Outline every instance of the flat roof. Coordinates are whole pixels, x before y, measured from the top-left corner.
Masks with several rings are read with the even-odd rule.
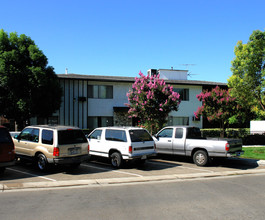
[[[61,79],[81,80],[95,81],[108,82],[119,82],[134,83],[135,79],[135,77],[115,76],[92,75],[73,74],[57,74],[58,78]],[[227,84],[226,83],[218,82],[205,81],[195,80],[166,80],[164,81],[169,84],[192,85],[204,85],[217,86],[215,85],[222,86],[227,86]]]

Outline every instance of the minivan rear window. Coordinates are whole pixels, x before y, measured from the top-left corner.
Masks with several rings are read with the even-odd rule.
[[[2,128],[0,128],[0,143],[12,143],[12,139],[9,133],[6,129]]]
[[[58,132],[58,144],[60,145],[75,144],[80,143],[84,143],[88,142],[82,130],[61,130],[59,131]]]
[[[130,137],[132,142],[138,142],[153,141],[153,139],[149,133],[145,130],[140,130],[140,129],[138,130],[131,130],[129,131]]]
[[[120,130],[106,129],[105,139],[111,141],[127,142],[126,133],[124,130]]]

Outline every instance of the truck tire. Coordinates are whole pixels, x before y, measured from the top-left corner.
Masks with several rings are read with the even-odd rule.
[[[122,157],[120,153],[119,152],[115,152],[113,153],[112,153],[110,157],[111,161],[111,165],[115,168],[120,168],[122,164]]]
[[[37,161],[37,167],[40,169],[38,170],[45,171],[48,169],[48,163],[45,155],[41,153],[37,155],[37,159],[36,163]]]
[[[196,165],[199,166],[206,166],[208,164],[209,160],[209,158],[207,152],[203,150],[199,150],[195,152],[193,156],[193,160]]]

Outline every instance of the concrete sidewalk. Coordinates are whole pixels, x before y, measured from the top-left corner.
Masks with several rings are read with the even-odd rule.
[[[44,189],[64,187],[79,186],[94,186],[98,185],[98,186],[102,185],[103,186],[115,184],[119,184],[140,183],[149,182],[156,181],[154,182],[161,181],[175,181],[180,180],[202,178],[219,177],[223,177],[239,175],[254,174],[265,174],[265,169],[252,169],[248,170],[227,171],[207,173],[192,173],[182,174],[160,175],[154,176],[132,177],[113,178],[97,179],[73,180],[60,181],[52,182],[36,182],[16,183],[12,183],[0,184],[0,191],[2,192],[15,190],[26,189]],[[265,166],[265,160],[261,160],[256,163]]]

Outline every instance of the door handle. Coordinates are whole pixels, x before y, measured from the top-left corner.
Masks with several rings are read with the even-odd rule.
[[[168,142],[171,142],[171,140],[168,140]]]

